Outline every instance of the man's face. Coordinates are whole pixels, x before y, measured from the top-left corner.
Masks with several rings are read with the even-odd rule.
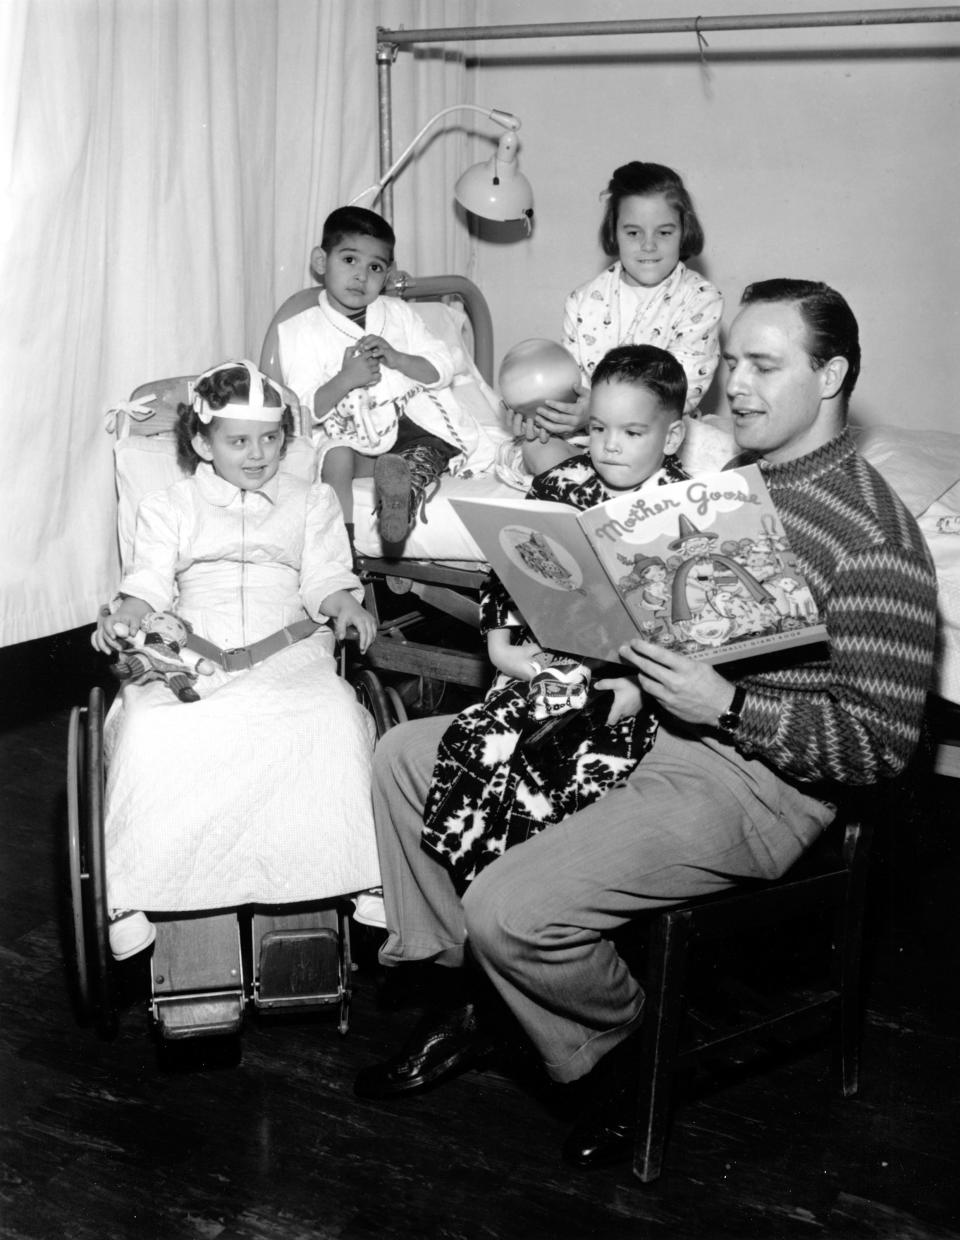
[[[756,452],[774,464],[803,456],[828,442],[837,432],[836,409],[823,406],[825,389],[832,390],[828,369],[814,370],[806,348],[807,328],[796,306],[790,303],[760,302],[744,306],[733,323],[724,356],[729,371],[726,387],[738,448]]]

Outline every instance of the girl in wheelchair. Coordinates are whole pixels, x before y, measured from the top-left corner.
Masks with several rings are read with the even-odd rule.
[[[192,627],[189,646],[213,664],[213,673],[197,678],[198,701],[180,702],[162,682],[125,685],[105,723],[106,823],[111,952],[120,960],[147,948],[156,934],[145,913],[315,900],[376,886],[379,876],[368,789],[373,725],[336,669],[333,642],[355,628],[363,651],[376,635],[375,619],[361,607],[362,587],[355,573],[338,501],[328,485],[305,482],[279,469],[293,418],[280,389],[246,360],[217,365],[195,381],[192,403],[179,406],[178,455],[193,474],[143,499],[138,508],[133,555],[113,604],[103,608],[92,642],[103,654],[121,650],[151,612],[174,611]]]

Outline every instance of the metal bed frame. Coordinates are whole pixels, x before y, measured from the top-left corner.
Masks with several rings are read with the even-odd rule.
[[[401,48],[408,49],[428,43],[477,42],[512,39],[563,38],[690,33],[698,38],[707,32],[925,24],[960,21],[960,5],[767,14],[716,15],[595,21],[521,23],[504,25],[395,29],[378,27],[376,46],[378,81],[379,145],[380,176],[384,175],[393,163],[392,120],[392,67]],[[388,221],[393,219],[392,185],[388,183],[381,192],[380,209]]]

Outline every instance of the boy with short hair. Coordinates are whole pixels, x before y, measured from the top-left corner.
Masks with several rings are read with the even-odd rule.
[[[322,456],[321,476],[338,495],[351,538],[353,531],[353,478],[374,476],[381,540],[392,547],[403,543],[418,513],[437,490],[442,473],[479,472],[492,462],[494,447],[482,427],[459,405],[450,389],[456,363],[449,349],[428,331],[419,315],[399,298],[381,296],[394,263],[395,234],[378,213],[349,205],[335,210],[326,219],[321,241],[312,254],[313,267],[325,280],[316,306],[279,325],[280,362],[284,380],[312,412]]]
[[[571,713],[562,733],[545,744],[528,744],[539,722],[538,697],[553,685],[583,686],[592,675],[574,659],[544,650],[535,640],[496,574],[491,573],[482,591],[480,622],[497,675],[485,698],[456,715],[442,738],[424,809],[421,845],[448,869],[459,892],[505,851],[624,783],[655,738],[657,725],[653,712],[643,708],[635,678],[605,667],[593,687],[610,695],[609,706]],[[682,366],[670,353],[651,345],[626,345],[610,350],[596,365],[589,398],[587,451],[560,462],[534,478],[526,498],[564,503],[583,511],[623,493],[686,479],[676,455],[684,436],[683,412],[688,383]],[[573,698],[586,697],[585,689],[574,689]]]

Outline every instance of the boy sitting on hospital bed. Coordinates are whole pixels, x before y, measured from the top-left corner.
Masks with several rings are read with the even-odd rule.
[[[438,488],[442,473],[477,473],[492,465],[495,446],[482,426],[460,405],[450,389],[456,362],[449,349],[428,331],[419,315],[399,298],[381,296],[394,262],[395,235],[389,224],[377,213],[351,205],[334,210],[325,221],[321,243],[313,250],[312,265],[325,279],[316,306],[279,324],[279,360],[283,378],[313,415],[321,458],[321,476],[337,493],[351,538],[353,523],[352,479],[373,475],[381,541],[391,547],[401,546],[420,511],[426,522],[425,505]]]
[[[156,932],[141,909],[164,913],[327,900],[378,885],[379,877],[368,784],[374,730],[332,658],[334,639],[354,628],[364,650],[376,634],[375,621],[363,607],[339,507],[330,488],[279,470],[292,416],[279,387],[246,360],[216,366],[196,380],[192,403],[179,406],[178,440],[181,462],[196,472],[140,501],[133,550],[114,604],[102,610],[92,644],[105,653],[120,649],[152,611],[174,610],[194,628],[190,641],[215,667],[197,682],[198,701],[181,702],[160,682],[126,685],[105,722],[105,750],[108,761],[105,828],[111,951],[121,960],[149,946]]]

